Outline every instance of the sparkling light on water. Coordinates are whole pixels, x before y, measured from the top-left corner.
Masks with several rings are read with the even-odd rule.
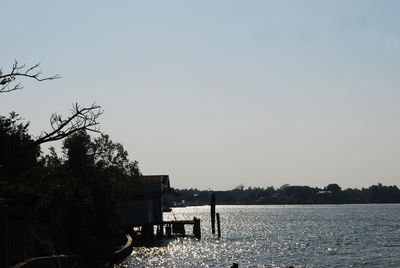
[[[221,216],[222,238],[219,239],[211,235],[209,207],[198,207],[174,208],[172,213],[165,213],[164,217],[168,220],[176,219],[191,219],[195,216],[201,219],[202,239],[187,238],[167,239],[146,247],[137,247],[125,261],[117,267],[229,267],[234,262],[239,263],[239,267],[286,267],[290,265],[297,267],[400,267],[400,204],[390,204],[388,205],[327,205],[253,206],[217,206],[217,211]],[[192,229],[188,228],[186,232],[191,235]]]

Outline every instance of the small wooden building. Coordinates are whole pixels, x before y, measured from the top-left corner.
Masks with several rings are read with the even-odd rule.
[[[126,222],[127,226],[132,227],[142,227],[142,235],[149,237],[154,235],[153,229],[155,225],[157,226],[158,234],[163,235],[163,194],[170,191],[169,175],[144,175],[132,194],[130,200]]]

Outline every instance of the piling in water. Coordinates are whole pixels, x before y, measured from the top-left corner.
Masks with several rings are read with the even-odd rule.
[[[218,237],[221,237],[221,233],[220,222],[220,217],[219,213],[216,214],[217,218],[217,225],[218,233]]]
[[[180,221],[177,221],[172,223],[172,232],[175,234],[180,234],[181,236],[185,236],[185,231],[184,222]]]
[[[173,236],[172,235],[172,228],[170,224],[166,225],[166,235],[169,237]]]
[[[201,237],[200,219],[198,219],[195,217],[194,216],[194,220],[193,231],[194,237],[200,239]]]
[[[211,210],[211,222],[212,234],[215,234],[215,210],[216,202],[215,193],[212,193],[211,196],[210,204]]]

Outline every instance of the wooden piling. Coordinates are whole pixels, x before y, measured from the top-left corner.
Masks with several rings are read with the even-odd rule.
[[[184,237],[185,235],[185,223],[182,221],[176,221],[172,223],[172,231],[174,234],[178,234]]]
[[[166,235],[169,237],[173,236],[172,235],[172,228],[170,224],[167,224],[166,227]]]
[[[194,216],[194,220],[193,231],[194,237],[200,239],[201,237],[200,219],[198,219],[195,217]]]
[[[215,234],[215,210],[216,202],[215,193],[212,193],[211,196],[210,204],[211,210],[211,224],[212,234]]]
[[[218,233],[218,237],[221,237],[221,233],[220,222],[220,217],[219,213],[216,213],[217,219],[217,225]]]
[[[159,226],[160,228],[160,236],[163,237],[164,235],[164,226],[162,220]]]
[[[157,238],[162,238],[164,235],[164,226],[162,222],[160,223],[162,224],[157,225]]]
[[[141,231],[142,238],[143,238],[147,241],[153,241],[154,239],[154,225],[150,224],[146,224],[142,226]]]

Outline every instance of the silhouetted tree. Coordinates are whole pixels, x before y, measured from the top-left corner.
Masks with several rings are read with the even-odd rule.
[[[28,132],[29,123],[23,123],[18,114],[11,112],[8,118],[0,115],[0,180],[13,180],[20,181],[29,177],[30,172],[37,163],[37,159],[40,153],[40,149],[39,146],[34,144],[34,140]]]
[[[5,93],[15,91],[23,88],[22,83],[17,80],[17,78],[27,78],[34,79],[38,81],[53,80],[62,77],[58,75],[49,76],[41,78],[41,72],[42,71],[38,70],[40,63],[28,67],[24,64],[20,64],[15,60],[10,71],[5,73],[1,67],[0,70],[0,93]]]
[[[34,142],[35,145],[62,139],[78,131],[84,130],[98,132],[98,118],[103,112],[100,106],[94,103],[87,107],[81,107],[76,103],[72,106],[71,115],[64,117],[54,112],[50,117],[50,121],[51,131],[44,131]],[[10,71],[5,73],[4,73],[3,69],[0,69],[0,93],[7,93],[18,90],[23,88],[22,83],[17,79],[24,78],[33,79],[39,81],[52,80],[61,78],[61,76],[57,75],[41,77],[41,71],[38,69],[40,65],[39,63],[29,67],[24,64],[19,64],[18,61],[15,61]]]
[[[373,185],[368,188],[368,194],[370,198],[373,202],[380,203],[393,203],[400,199],[400,192],[397,186],[384,186],[380,183],[376,184],[378,185]]]
[[[333,183],[332,184],[328,184],[325,188],[324,190],[326,191],[330,191],[332,193],[339,193],[341,191],[341,187],[337,184]]]
[[[29,123],[22,123],[20,117],[15,113],[10,113],[9,117],[0,116],[0,197],[8,200],[8,209],[9,217],[21,219],[27,218],[31,213],[35,199],[36,183],[38,172],[38,157],[40,153],[40,147],[35,144],[28,132]]]
[[[113,142],[108,135],[102,134],[93,140],[85,131],[79,131],[66,138],[63,143],[63,156],[59,157],[52,148],[50,155],[43,158],[45,168],[50,172],[46,174],[47,179],[43,180],[46,184],[44,188],[48,189],[47,198],[53,202],[45,202],[42,211],[49,211],[48,219],[56,219],[62,227],[68,242],[69,248],[73,252],[86,255],[95,254],[97,250],[101,250],[105,248],[111,248],[120,242],[123,219],[126,213],[128,197],[134,186],[137,179],[141,175],[136,161],[132,162],[128,158],[128,154],[121,144]],[[61,213],[60,208],[64,209]]]
[[[103,112],[100,106],[95,104],[85,107],[74,104],[71,110],[71,115],[65,117],[55,113],[51,115],[50,122],[51,130],[42,132],[39,137],[34,138],[29,132],[29,123],[24,123],[15,112],[11,112],[9,116],[0,115],[0,197],[7,200],[9,218],[19,217],[30,223],[30,228],[35,230],[38,241],[43,233],[38,231],[43,224],[34,225],[35,221],[43,221],[52,223],[52,227],[59,226],[59,231],[67,229],[68,223],[67,219],[82,219],[80,234],[70,233],[71,237],[77,236],[84,240],[84,245],[88,245],[90,238],[94,237],[93,231],[88,229],[90,221],[94,219],[93,198],[87,183],[92,177],[88,173],[93,171],[94,163],[91,142],[85,131],[99,132],[98,119]],[[33,79],[37,81],[53,80],[59,78],[59,75],[42,77],[37,63],[29,68],[15,61],[10,71],[6,72],[0,69],[0,93],[9,93],[23,88],[21,82],[22,78]],[[54,149],[50,149],[50,155],[41,158],[40,144],[72,137],[65,145],[65,150],[70,154],[64,159],[57,156]],[[52,249],[63,249],[63,241],[55,239]],[[68,213],[75,210],[81,217]],[[82,240],[75,244],[76,248]]]

